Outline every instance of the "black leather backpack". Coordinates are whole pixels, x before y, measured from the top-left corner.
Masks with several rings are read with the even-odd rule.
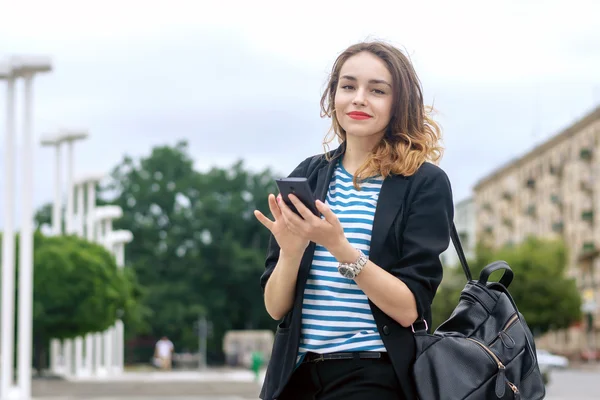
[[[419,399],[424,400],[483,400],[506,399],[537,400],[545,398],[545,388],[538,364],[533,336],[507,289],[515,276],[506,261],[497,261],[490,264],[482,271],[478,280],[473,280],[455,227],[453,226],[451,237],[468,281],[461,293],[459,303],[448,320],[441,324],[433,334],[426,333],[428,329],[425,320],[415,323],[416,359],[413,372]],[[496,270],[505,270],[499,282],[488,282],[489,275]]]

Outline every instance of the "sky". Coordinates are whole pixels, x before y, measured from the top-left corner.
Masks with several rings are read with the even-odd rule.
[[[423,85],[426,103],[435,105],[444,135],[445,155],[440,165],[450,177],[456,202],[470,195],[474,184],[493,170],[556,134],[600,104],[600,3],[594,0],[548,1],[508,0],[494,4],[478,1],[305,1],[294,3],[277,1],[89,0],[0,0],[0,58],[22,54],[40,54],[52,57],[53,72],[36,77],[34,86],[35,178],[34,206],[52,201],[53,173],[53,150],[39,146],[39,137],[62,128],[88,129],[90,138],[75,145],[75,177],[90,173],[107,173],[127,154],[137,158],[150,153],[152,146],[174,144],[181,139],[187,139],[198,169],[229,165],[242,158],[253,171],[269,167],[285,175],[306,157],[322,152],[321,144],[330,124],[319,116],[319,100],[333,61],[348,46],[364,39],[383,39],[402,48],[411,58]],[[0,82],[0,131],[3,139],[6,113],[4,82]],[[21,130],[22,94],[19,89],[17,130]],[[0,138],[0,159],[6,150]],[[3,194],[4,176],[0,173],[0,190]]]

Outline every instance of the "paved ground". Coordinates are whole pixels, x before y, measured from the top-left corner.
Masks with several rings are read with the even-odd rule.
[[[116,380],[67,382],[58,380],[35,380],[33,387],[33,395],[38,400],[167,400],[258,400],[259,383],[254,382],[250,373],[246,371],[208,371],[204,373],[193,372],[185,373],[148,373],[128,374]],[[600,398],[600,369],[591,369],[587,368],[553,372],[547,391],[546,400],[596,400]]]
[[[561,371],[552,371],[551,380],[547,388],[547,395],[546,400],[596,400],[600,398],[600,369],[587,369],[577,370],[576,369]]]

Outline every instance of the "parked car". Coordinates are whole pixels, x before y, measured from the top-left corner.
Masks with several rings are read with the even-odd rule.
[[[550,380],[550,372],[554,369],[563,369],[568,367],[569,363],[568,359],[566,357],[560,356],[553,354],[546,350],[538,349],[537,354],[538,364],[545,384],[547,385]]]
[[[569,360],[565,357],[553,354],[546,350],[538,349],[537,354],[538,363],[541,369],[543,367],[546,369],[566,369],[569,365]]]

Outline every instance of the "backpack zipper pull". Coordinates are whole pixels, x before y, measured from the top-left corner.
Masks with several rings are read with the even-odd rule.
[[[503,398],[505,394],[506,382],[505,371],[505,367],[502,363],[498,362],[498,366],[499,370],[497,374],[495,389],[495,393],[498,398]]]
[[[508,382],[508,384],[511,389],[514,393],[514,397],[512,397],[516,400],[520,400],[521,398],[520,393],[516,385],[515,386],[512,382]]]

